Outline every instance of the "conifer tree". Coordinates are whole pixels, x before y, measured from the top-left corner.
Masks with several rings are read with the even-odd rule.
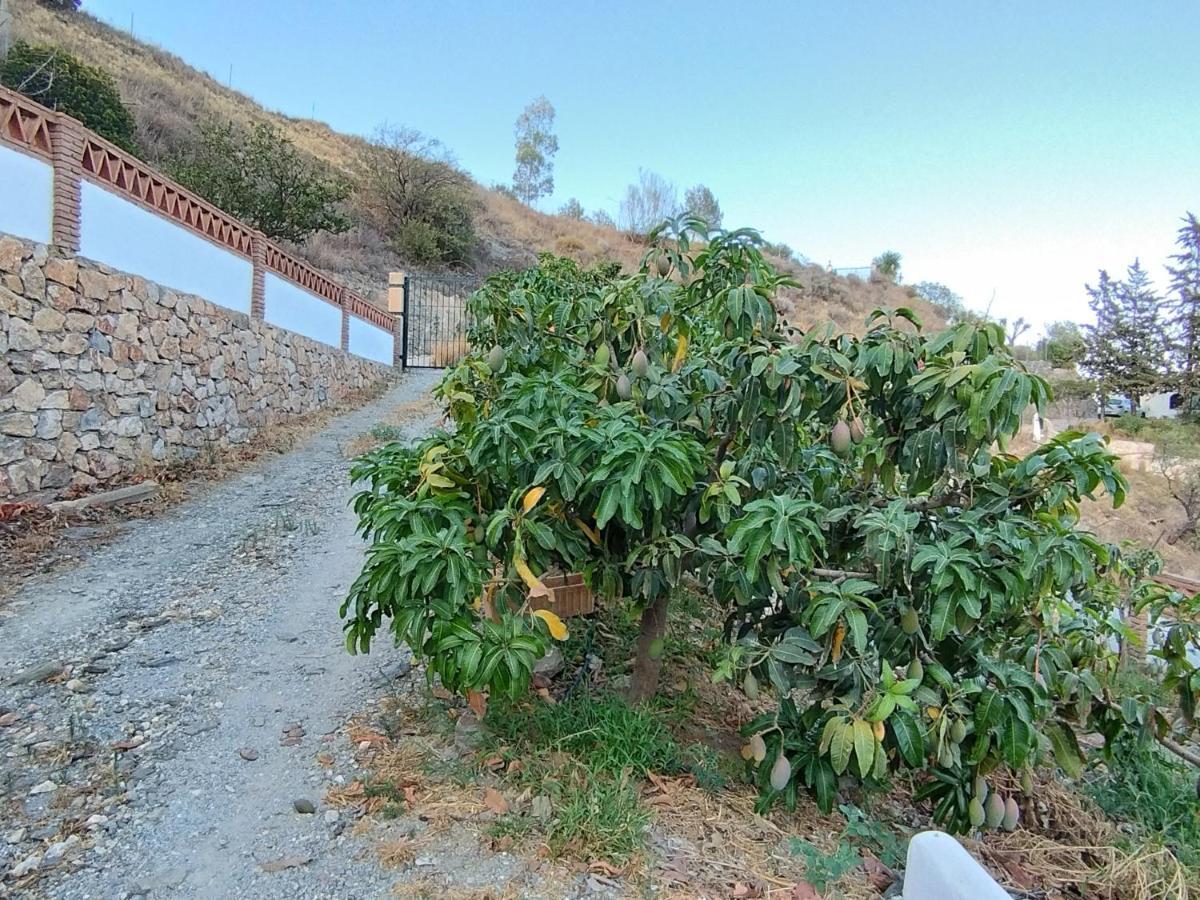
[[[1195,214],[1189,212],[1185,215],[1176,240],[1179,251],[1171,257],[1175,264],[1167,266],[1172,294],[1164,303],[1174,342],[1175,358],[1178,369],[1178,387],[1185,400],[1184,408],[1192,409],[1200,396],[1200,223]]]

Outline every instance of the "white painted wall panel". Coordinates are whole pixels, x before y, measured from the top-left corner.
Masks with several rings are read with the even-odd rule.
[[[223,249],[186,228],[85,180],[81,195],[82,217],[80,255],[186,293],[194,294],[231,310],[249,313],[252,283],[252,265],[250,261]]]
[[[349,346],[350,352],[362,357],[389,365],[393,364],[393,334],[365,320],[351,316],[349,320]]]
[[[0,231],[42,243],[50,243],[53,199],[53,170],[49,163],[9,148],[0,146]]]
[[[268,272],[265,278],[265,321],[337,348],[341,346],[341,310],[293,283]]]

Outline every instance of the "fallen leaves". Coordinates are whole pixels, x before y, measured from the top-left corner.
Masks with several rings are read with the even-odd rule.
[[[509,806],[508,802],[500,791],[491,787],[487,787],[484,793],[484,797],[483,801],[486,808],[496,815],[504,815],[508,810]]]

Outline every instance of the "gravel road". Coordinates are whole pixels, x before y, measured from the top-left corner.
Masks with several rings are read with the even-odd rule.
[[[360,566],[362,550],[347,503],[351,493],[342,446],[393,407],[427,393],[437,373],[411,374],[380,399],[335,421],[302,447],[211,487],[160,517],[126,522],[118,536],[72,569],[27,581],[0,612],[0,896],[83,898],[157,897],[368,898],[387,895],[395,879],[351,833],[347,812],[325,808],[321,798],[330,787],[353,779],[356,770],[341,729],[347,719],[408,670],[400,651],[383,647],[366,658],[344,654],[337,607]],[[415,437],[433,423],[429,416],[406,426]]]

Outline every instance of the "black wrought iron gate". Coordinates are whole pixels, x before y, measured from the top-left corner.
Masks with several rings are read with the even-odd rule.
[[[442,368],[454,364],[466,354],[468,349],[467,333],[468,323],[466,299],[479,283],[478,277],[467,275],[409,275],[404,280],[404,316],[402,324],[403,357],[405,368]]]

